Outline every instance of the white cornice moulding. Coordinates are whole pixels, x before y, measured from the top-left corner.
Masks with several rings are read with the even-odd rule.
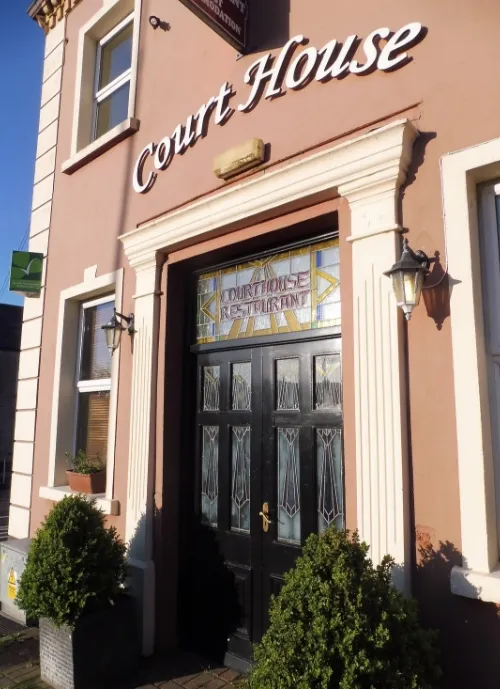
[[[121,236],[126,256],[133,268],[152,259],[156,252],[177,243],[287,205],[325,191],[341,191],[353,203],[362,203],[365,198],[372,204],[377,194],[385,202],[389,193],[395,198],[400,185],[405,177],[417,131],[408,119],[396,121],[331,148],[240,183],[167,214]],[[384,202],[384,211],[370,223],[370,229],[375,233],[397,225],[396,198],[388,207]]]

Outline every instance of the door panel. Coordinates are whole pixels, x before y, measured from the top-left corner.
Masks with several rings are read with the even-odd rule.
[[[282,589],[285,574],[293,565],[307,536],[334,523],[343,527],[342,420],[340,356],[341,340],[332,339],[198,355],[197,427],[196,432],[197,479],[195,512],[207,539],[214,538],[220,563],[216,569],[224,587],[223,600],[235,607],[223,629],[227,651],[240,657],[251,658],[251,644],[259,640],[267,627],[269,599]],[[196,577],[202,579],[207,575],[201,559]],[[205,598],[215,595],[201,585]]]

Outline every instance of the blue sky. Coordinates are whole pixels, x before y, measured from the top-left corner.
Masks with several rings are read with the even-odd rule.
[[[0,190],[0,303],[23,304],[23,299],[2,289],[9,270],[11,251],[19,248],[29,224],[39,113],[44,44],[44,33],[26,13],[30,0],[15,0],[15,2],[2,2],[2,20],[0,24]]]

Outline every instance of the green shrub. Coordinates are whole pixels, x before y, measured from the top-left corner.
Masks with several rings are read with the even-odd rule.
[[[96,506],[94,501],[90,502],[79,495],[66,497],[54,506],[32,541],[25,570],[22,575],[16,603],[32,618],[48,617],[56,626],[66,625],[73,627],[82,615],[105,607],[116,600],[122,590],[126,575],[125,546],[118,536],[114,527],[106,528],[103,513]]]
[[[72,455],[67,452],[65,454],[68,460],[71,470],[72,471],[79,474],[86,475],[96,473],[101,471],[105,468],[99,454],[93,456],[89,455],[80,448],[76,453],[76,455]]]
[[[429,689],[435,686],[441,671],[436,663],[433,632],[423,630],[419,625],[415,602],[404,598],[391,584],[392,560],[388,557],[375,569],[367,556],[368,546],[360,542],[357,533],[350,535],[332,528],[320,536],[310,536],[294,568],[287,574],[285,583],[278,597],[272,600],[270,611],[270,627],[254,651],[255,665],[249,679],[250,689]]]

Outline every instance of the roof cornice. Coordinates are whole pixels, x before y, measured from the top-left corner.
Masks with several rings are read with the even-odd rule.
[[[56,24],[64,18],[81,0],[34,0],[28,10],[28,15],[37,22],[40,27],[47,33],[56,26]]]

